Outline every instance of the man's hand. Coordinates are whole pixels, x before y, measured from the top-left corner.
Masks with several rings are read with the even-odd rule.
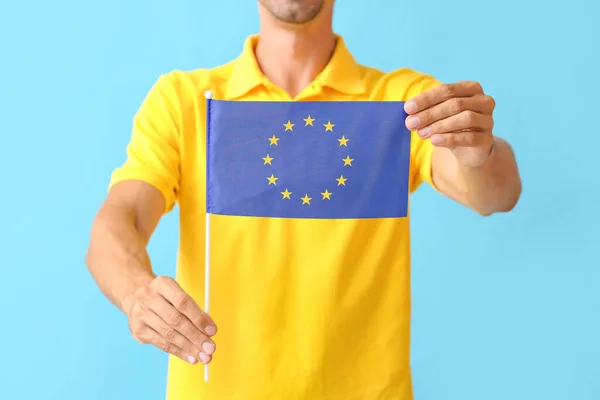
[[[495,102],[493,98],[485,94],[480,84],[476,82],[464,81],[452,84],[445,84],[424,92],[405,103],[405,110],[409,115],[406,121],[407,128],[411,130],[417,130],[418,135],[424,139],[429,138],[433,145],[450,149],[460,164],[466,167],[477,167],[485,163],[492,151],[493,139],[492,131],[494,124],[492,114],[495,107]]]
[[[148,285],[142,287],[123,301],[123,308],[128,316],[130,329],[134,338],[139,342],[145,344],[152,344],[166,352],[176,356],[191,364],[195,364],[199,361],[205,364],[209,363],[216,348],[214,343],[210,337],[216,334],[216,324],[172,278],[161,276],[151,281]]]

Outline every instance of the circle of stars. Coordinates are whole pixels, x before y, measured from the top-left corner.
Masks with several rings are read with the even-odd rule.
[[[341,174],[338,178],[334,178],[336,183],[335,187],[346,186],[348,178]],[[329,119],[326,123],[321,124],[324,128],[324,132],[334,132],[335,125]],[[307,192],[300,199],[302,205],[310,206],[313,199]],[[280,192],[282,200],[292,200],[293,191],[292,193],[286,187],[284,191]],[[305,127],[315,127],[315,123],[316,119],[309,115],[304,119]],[[284,128],[284,132],[293,132],[295,124],[289,120],[282,124]],[[348,147],[349,138],[344,135],[336,139],[339,143],[339,147]],[[321,200],[331,200],[332,193],[326,187],[323,192],[320,192]],[[280,138],[274,134],[268,138],[269,142],[269,146],[278,146]],[[354,160],[349,155],[341,159],[344,167],[351,167]],[[266,177],[269,185],[277,186],[278,177],[271,173],[271,175]],[[264,166],[268,165],[272,166],[273,157],[268,153],[262,158]]]

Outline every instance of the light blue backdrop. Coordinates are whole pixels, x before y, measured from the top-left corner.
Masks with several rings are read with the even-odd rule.
[[[335,24],[360,62],[388,70],[408,66],[433,74],[444,81],[479,80],[497,100],[496,133],[510,139],[517,153],[525,185],[522,200],[512,214],[482,218],[423,187],[412,199],[414,326],[413,364],[416,400],[600,400],[600,262],[595,247],[600,243],[599,111],[600,31],[596,17],[600,8],[594,0],[542,1],[426,0],[339,0]],[[136,344],[129,336],[125,319],[100,295],[84,265],[89,225],[105,193],[110,171],[124,160],[133,114],[157,76],[170,70],[217,66],[237,56],[244,38],[258,29],[255,1],[145,0],[83,2],[72,0],[0,1],[0,305],[0,399],[107,400],[160,399],[164,396],[166,357],[157,350]],[[176,211],[162,222],[150,246],[157,273],[173,274],[178,235]]]

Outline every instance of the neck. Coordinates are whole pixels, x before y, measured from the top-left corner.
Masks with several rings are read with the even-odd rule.
[[[293,98],[312,82],[325,67],[331,57],[336,45],[336,39],[332,29],[332,12],[326,12],[319,16],[309,23],[297,26],[293,25],[286,25],[276,20],[265,10],[260,7],[261,23],[258,42],[255,52],[258,63],[262,71],[270,81],[285,91]]]

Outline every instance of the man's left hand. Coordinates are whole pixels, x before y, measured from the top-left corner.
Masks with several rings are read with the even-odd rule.
[[[493,144],[493,136],[492,132],[494,123],[492,114],[495,107],[495,102],[493,98],[485,94],[481,85],[476,82],[462,81],[457,83],[441,85],[420,94],[405,103],[405,110],[409,115],[406,121],[407,128],[411,130],[417,130],[418,135],[424,139],[428,138],[434,146],[447,148],[451,150],[460,164],[469,167],[477,167],[485,163],[491,153]]]

